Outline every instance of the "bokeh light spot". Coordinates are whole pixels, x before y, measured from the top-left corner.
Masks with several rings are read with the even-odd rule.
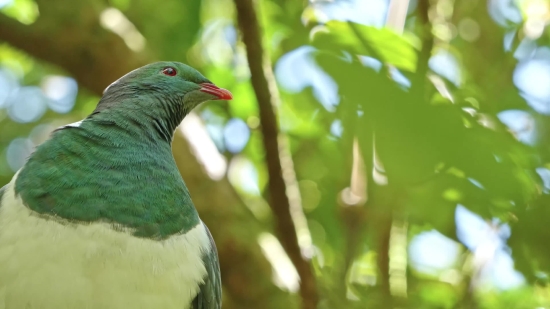
[[[29,123],[38,120],[46,111],[46,101],[39,87],[32,86],[18,88],[8,99],[9,103],[8,104],[8,114],[14,121],[22,123]]]
[[[8,103],[8,99],[12,92],[16,90],[19,86],[19,84],[16,75],[10,70],[4,68],[0,70],[0,108],[6,107]]]
[[[57,76],[48,76],[43,79],[41,86],[45,96],[49,99],[47,102],[48,106],[54,111],[58,113],[68,113],[74,106],[78,90],[78,86],[75,80],[69,77]]]
[[[10,168],[15,172],[21,168],[26,162],[29,156],[33,152],[34,145],[29,139],[25,138],[17,138],[12,140],[7,149],[7,161]]]
[[[440,232],[433,230],[431,231],[421,233],[412,239],[409,246],[409,253],[412,265],[418,270],[424,272],[433,274],[437,272],[453,266],[460,252],[460,245],[444,236]]]
[[[226,124],[223,132],[225,144],[227,150],[233,153],[239,153],[246,145],[250,137],[250,131],[247,125],[244,121],[239,118],[231,118]]]

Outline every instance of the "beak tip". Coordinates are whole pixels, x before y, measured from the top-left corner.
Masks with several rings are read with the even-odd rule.
[[[199,85],[201,86],[200,91],[216,96],[219,100],[232,100],[233,98],[231,92],[225,89],[217,87],[216,85],[209,83],[203,83]]]

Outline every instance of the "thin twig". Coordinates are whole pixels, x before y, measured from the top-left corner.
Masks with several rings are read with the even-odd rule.
[[[417,7],[421,31],[422,44],[422,48],[417,60],[416,71],[416,76],[418,76],[417,80],[421,82],[416,88],[417,93],[423,96],[426,90],[427,79],[427,75],[429,70],[429,62],[434,44],[434,37],[431,30],[432,26],[430,22],[428,14],[430,6],[429,0],[420,0]]]
[[[263,49],[261,32],[253,0],[235,0],[238,22],[242,35],[242,39],[246,47],[248,63],[250,68],[252,85],[258,102],[260,119],[269,177],[269,185],[270,204],[275,217],[277,233],[282,244],[294,265],[301,279],[300,291],[302,299],[302,309],[313,309],[317,307],[318,297],[315,280],[310,264],[302,256],[298,242],[295,224],[291,215],[291,203],[287,195],[288,185],[283,177],[280,154],[280,150],[279,137],[278,125],[274,109],[279,103],[278,91],[274,80],[270,62]]]

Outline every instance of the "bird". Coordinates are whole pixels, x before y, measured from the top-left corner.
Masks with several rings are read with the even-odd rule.
[[[46,141],[37,147],[7,185],[0,189],[0,309],[119,309],[123,308],[164,309],[221,309],[221,278],[217,250],[211,234],[200,218],[171,152],[171,144],[175,129],[192,109],[203,102],[211,100],[232,100],[232,93],[216,86],[194,68],[179,62],[164,61],[146,65],[126,74],[107,87],[93,112],[81,121],[55,129]]]

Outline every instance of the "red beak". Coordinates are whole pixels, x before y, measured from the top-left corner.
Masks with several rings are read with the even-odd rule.
[[[217,97],[221,100],[230,100],[233,98],[231,92],[225,89],[217,87],[216,85],[209,83],[203,83],[199,85],[201,86],[200,92],[201,91],[210,94],[211,94]]]

